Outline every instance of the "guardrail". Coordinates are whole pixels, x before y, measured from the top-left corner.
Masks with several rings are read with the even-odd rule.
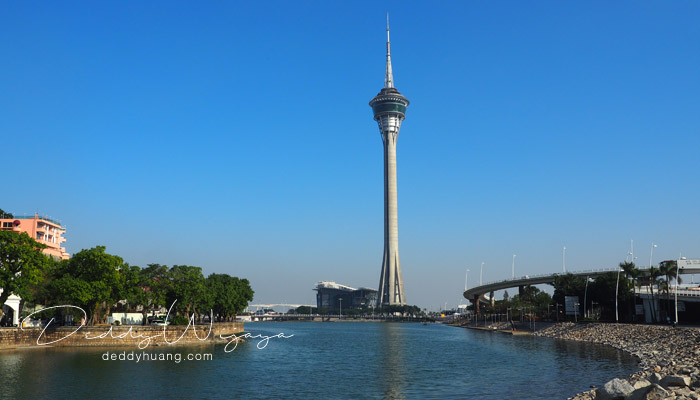
[[[59,221],[54,219],[47,216],[43,216],[39,215],[38,218],[39,219],[45,220],[51,222],[60,226],[63,227],[62,223]],[[37,217],[36,215],[16,215],[12,214],[14,215],[14,219],[33,219]]]
[[[679,296],[692,297],[700,297],[700,290],[684,289],[679,289],[677,292]],[[637,292],[640,294],[651,295],[651,291],[646,287],[637,288]],[[666,291],[655,290],[655,295],[659,295],[666,296]],[[674,296],[676,291],[672,289],[669,291],[669,295]]]
[[[619,271],[615,268],[611,269],[592,269],[588,270],[574,271],[563,273],[563,272],[539,274],[535,275],[526,275],[519,277],[512,278],[495,281],[490,281],[478,286],[485,286],[494,284],[498,284],[516,281],[522,280],[543,278],[548,277],[552,277],[558,275],[565,275],[569,274],[580,275],[587,273],[596,274],[600,274],[608,272],[615,272]]]

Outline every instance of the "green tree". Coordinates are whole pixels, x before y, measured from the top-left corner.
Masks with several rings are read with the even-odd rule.
[[[52,288],[57,295],[59,299],[84,309],[88,316],[88,325],[103,322],[103,310],[109,310],[109,305],[118,301],[123,293],[124,277],[120,270],[127,267],[120,256],[107,254],[105,246],[98,246],[88,250],[83,250],[74,255],[70,260],[59,264],[55,278],[52,282]]]
[[[227,274],[210,274],[206,280],[206,291],[207,297],[203,300],[208,301],[208,308],[200,307],[204,310],[211,309],[216,317],[220,320],[229,320],[234,318],[247,307],[249,302],[252,301],[254,293],[247,279],[240,279],[236,277],[232,277]]]
[[[24,314],[27,305],[53,305],[56,296],[52,289],[52,281],[57,274],[57,270],[60,264],[68,260],[60,260],[47,256],[45,265],[40,272],[40,276],[38,280],[29,284],[28,289],[29,294],[23,297],[22,296],[21,308]]]
[[[582,303],[585,296],[585,292],[586,278],[568,273],[561,275],[557,275],[554,280],[554,291],[553,300],[558,304],[565,304],[565,296],[577,296]],[[580,304],[578,308],[582,308]]]
[[[197,304],[207,303],[205,280],[201,267],[181,265],[174,265],[170,270],[170,275],[172,279],[173,289],[173,293],[177,302],[175,306],[176,309],[183,312],[188,319],[191,316],[190,311],[197,315]]]
[[[623,271],[623,273],[626,279],[631,280],[635,280],[639,277],[640,271],[636,267],[634,263],[625,261],[625,262],[619,264],[619,266]]]
[[[650,306],[652,321],[654,322],[658,322],[658,317],[656,313],[654,305],[655,303],[655,298],[654,291],[653,287],[658,284],[658,279],[662,274],[658,267],[651,266],[647,271],[645,279],[645,283],[647,284],[650,290],[651,298],[651,306]]]
[[[633,262],[629,262],[625,261],[625,262],[619,264],[619,266],[623,271],[624,276],[626,281],[630,284],[626,286],[628,287],[628,291],[627,295],[632,296],[629,302],[628,315],[630,319],[634,320],[635,310],[635,289],[637,286],[638,279],[640,275],[640,271]]]
[[[528,285],[523,288],[522,296],[521,294],[520,296],[521,300],[526,303],[532,303],[535,298],[540,291],[537,287],[529,285]]]
[[[141,269],[137,266],[131,266],[126,262],[123,267],[119,270],[123,281],[121,287],[117,289],[117,293],[115,293],[115,297],[121,300],[126,300],[125,311],[131,311],[133,307],[144,303],[145,297],[144,291],[140,284],[141,278]]]
[[[298,314],[317,314],[319,310],[315,307],[304,306],[300,306],[295,309],[295,313]]]
[[[0,287],[3,291],[0,295],[0,305],[4,304],[12,293],[24,299],[30,299],[34,296],[30,285],[38,284],[41,280],[44,270],[49,262],[48,257],[41,252],[46,246],[34,240],[26,233],[19,233],[11,231],[0,231]],[[0,317],[2,312],[0,308]]]
[[[3,211],[5,210],[0,209],[0,218],[5,219],[10,219],[14,218],[14,215],[10,213]]]
[[[138,287],[141,289],[134,299],[134,304],[139,304],[143,305],[142,313],[144,317],[144,324],[147,320],[147,313],[154,308],[169,306],[169,299],[173,300],[175,298],[172,279],[168,266],[157,264],[148,264],[148,267],[144,268],[139,271]]]
[[[234,276],[234,287],[236,288],[237,294],[233,316],[235,317],[237,314],[243,311],[247,308],[249,303],[253,300],[254,296],[254,292],[250,285],[249,279],[240,279]]]
[[[532,299],[532,303],[534,304],[535,308],[539,313],[543,313],[548,310],[548,305],[550,305],[552,301],[552,297],[548,293],[541,291],[537,292]]]
[[[617,272],[610,272],[599,276],[595,280],[589,284],[588,292],[589,306],[593,307],[591,303],[595,302],[601,307],[601,318],[607,320],[615,320],[615,314],[616,286],[618,285]],[[619,282],[619,287],[617,292],[619,307],[624,309],[626,305],[632,303],[633,299],[629,281],[623,278]]]
[[[226,319],[235,312],[237,292],[232,277],[226,274],[210,274],[206,280],[206,284],[207,292],[210,296],[211,302],[210,308],[215,316],[219,319]]]

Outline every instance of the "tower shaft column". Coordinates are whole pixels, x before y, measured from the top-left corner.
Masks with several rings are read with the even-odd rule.
[[[384,150],[384,188],[385,212],[384,225],[385,233],[384,254],[382,268],[382,275],[380,279],[380,301],[384,304],[405,304],[405,298],[401,273],[398,243],[397,183],[396,142],[399,133],[395,130],[391,130],[383,134]]]

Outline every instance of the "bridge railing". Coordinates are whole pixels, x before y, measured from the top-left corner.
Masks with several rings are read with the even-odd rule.
[[[482,289],[488,292],[490,286],[500,286],[506,284],[512,284],[511,288],[520,285],[518,283],[522,281],[522,285],[526,285],[528,281],[532,281],[544,278],[551,278],[558,276],[570,274],[579,276],[583,276],[587,274],[594,275],[600,275],[605,273],[623,271],[619,268],[603,268],[601,269],[592,269],[563,272],[539,274],[535,275],[526,275],[519,277],[505,279],[487,282],[483,284],[468,288],[465,292],[470,292],[471,294],[475,294]],[[643,273],[648,273],[648,268],[638,268]],[[688,296],[695,296],[692,290]],[[690,273],[694,272],[686,269],[686,273]],[[683,269],[682,268],[680,274],[684,274]]]
[[[602,269],[594,269],[574,271],[569,272],[565,273],[561,272],[553,273],[548,273],[533,275],[526,275],[519,277],[511,278],[500,280],[494,281],[490,281],[476,287],[518,281],[522,280],[535,279],[555,276],[558,275],[565,275],[570,273],[574,275],[580,275],[588,273],[594,274],[600,274],[608,272],[616,272],[619,270],[615,268],[606,268]]]
[[[700,290],[686,289],[678,289],[678,295],[686,297],[700,297]],[[637,292],[641,294],[650,295],[651,293],[648,287],[637,288]],[[667,292],[655,290],[654,295],[665,296]],[[675,293],[674,288],[671,288],[670,292],[669,292],[672,297]]]

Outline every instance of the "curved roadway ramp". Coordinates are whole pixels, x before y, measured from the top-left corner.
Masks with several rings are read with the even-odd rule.
[[[534,276],[525,276],[518,278],[486,283],[486,284],[474,287],[464,291],[463,295],[465,298],[473,301],[478,297],[482,297],[487,293],[510,288],[521,287],[540,284],[553,284],[555,277],[566,274],[560,273],[549,274]],[[572,275],[584,277],[595,278],[606,273],[613,272],[618,272],[617,268],[607,269],[580,271],[571,272]],[[678,274],[700,274],[700,266],[696,267],[694,262],[692,267],[681,267]],[[642,274],[646,273],[649,269],[640,269]],[[691,262],[696,260],[687,260]]]

